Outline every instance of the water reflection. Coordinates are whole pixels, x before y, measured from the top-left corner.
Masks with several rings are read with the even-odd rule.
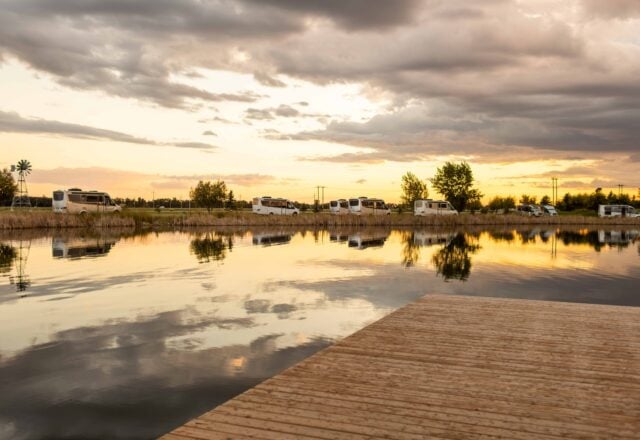
[[[0,242],[0,273],[6,273],[10,271],[13,265],[13,263],[17,256],[17,251],[13,246],[6,244]]]
[[[204,263],[214,261],[220,261],[224,260],[227,254],[227,251],[231,252],[233,249],[233,238],[231,235],[225,236],[218,236],[214,233],[208,232],[202,235],[199,235],[190,241],[190,250],[196,257],[200,263]]]
[[[640,306],[639,232],[635,230],[572,228],[514,228],[450,230],[433,229],[411,230],[364,229],[306,230],[269,228],[265,229],[207,229],[160,232],[69,231],[52,235],[33,232],[10,234],[0,232],[0,316],[12,317],[0,322],[0,438],[152,438],[234,396],[340,338],[350,334],[395,309],[430,293],[480,295]],[[15,295],[19,276],[29,296]]]
[[[478,237],[470,234],[459,233],[453,238],[441,249],[432,256],[432,261],[436,269],[438,275],[442,276],[445,281],[453,279],[465,281],[469,278],[472,266],[471,255],[476,253],[480,248],[478,241]]]
[[[111,237],[106,238],[100,237],[82,237],[78,238],[64,237],[52,237],[52,256],[55,258],[63,258],[76,259],[86,257],[97,257],[104,256],[109,253],[112,247],[117,243],[118,239]]]
[[[254,245],[259,245],[266,246],[287,244],[292,240],[293,233],[288,233],[281,231],[279,232],[261,232],[253,235],[252,241]]]
[[[348,236],[347,241],[349,247],[361,250],[373,247],[383,247],[390,233],[388,230],[365,230],[367,231],[358,232]]]

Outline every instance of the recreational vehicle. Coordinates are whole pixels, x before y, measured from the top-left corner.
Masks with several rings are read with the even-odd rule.
[[[329,205],[330,211],[333,214],[339,215],[342,214],[349,214],[350,210],[349,209],[349,203],[347,200],[343,199],[338,199],[340,200],[335,200],[331,201]]]
[[[599,205],[598,210],[598,217],[640,217],[640,212],[636,211],[634,207],[627,205]]]
[[[66,190],[57,190],[53,192],[53,197],[52,206],[53,212],[60,213],[75,213],[84,214],[92,212],[120,212],[122,208],[114,202],[106,192],[92,191],[82,191],[81,189],[73,188]]]
[[[447,201],[426,199],[421,199],[414,202],[414,216],[439,215],[458,215],[458,211]]]
[[[558,216],[558,213],[555,207],[551,205],[541,205],[540,208],[544,216]]]
[[[349,209],[352,214],[359,215],[390,215],[390,210],[382,199],[378,199],[363,197],[349,199]]]
[[[265,215],[299,215],[299,209],[295,207],[293,203],[287,199],[279,198],[274,198],[267,196],[259,197],[253,198],[252,205],[252,212],[256,214]]]
[[[530,204],[525,204],[521,205],[516,206],[516,212],[522,215],[533,216],[538,217],[543,215],[543,213],[541,209],[536,205]]]

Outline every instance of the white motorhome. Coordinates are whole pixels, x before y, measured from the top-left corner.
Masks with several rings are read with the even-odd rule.
[[[543,213],[541,209],[536,205],[532,204],[521,204],[523,205],[518,205],[516,208],[516,212],[522,215],[533,216],[534,216],[538,217],[543,215]]]
[[[447,201],[440,200],[424,199],[419,199],[414,202],[414,216],[441,215],[458,215],[458,211]]]
[[[558,213],[555,207],[551,205],[540,205],[540,208],[544,216],[558,216]]]
[[[357,215],[390,215],[391,212],[389,208],[382,199],[369,198],[365,197],[355,198],[349,199],[349,207],[350,213]]]
[[[290,200],[282,198],[273,198],[269,196],[265,196],[261,197],[254,197],[252,203],[252,212],[256,214],[265,215],[298,215],[299,211]]]
[[[348,214],[350,213],[349,206],[349,202],[345,199],[338,199],[340,200],[336,200],[330,201],[329,205],[330,211],[331,213],[337,215],[344,214]]]
[[[84,214],[94,212],[119,212],[123,209],[113,201],[107,192],[95,191],[83,191],[77,188],[65,190],[57,190],[53,192],[52,208],[53,212],[60,213],[75,213]]]
[[[640,213],[633,207],[629,205],[599,205],[598,210],[598,217],[640,217]]]

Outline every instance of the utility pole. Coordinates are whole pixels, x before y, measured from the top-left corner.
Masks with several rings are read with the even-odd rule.
[[[618,197],[620,198],[622,194],[624,185],[622,184],[618,184]]]
[[[317,187],[316,185],[316,191],[314,194],[314,205],[316,206],[316,210],[319,211],[324,203],[324,189],[327,187],[318,185]],[[322,197],[321,194],[321,190],[322,192]],[[319,204],[322,203],[321,205]]]
[[[552,177],[552,200],[554,207],[557,203],[558,193],[558,178],[554,177]]]

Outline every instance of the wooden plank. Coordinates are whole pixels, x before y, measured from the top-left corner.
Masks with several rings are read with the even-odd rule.
[[[165,439],[265,438],[270,439],[434,439],[640,439],[640,308],[491,298],[430,295],[395,312],[168,434]]]

